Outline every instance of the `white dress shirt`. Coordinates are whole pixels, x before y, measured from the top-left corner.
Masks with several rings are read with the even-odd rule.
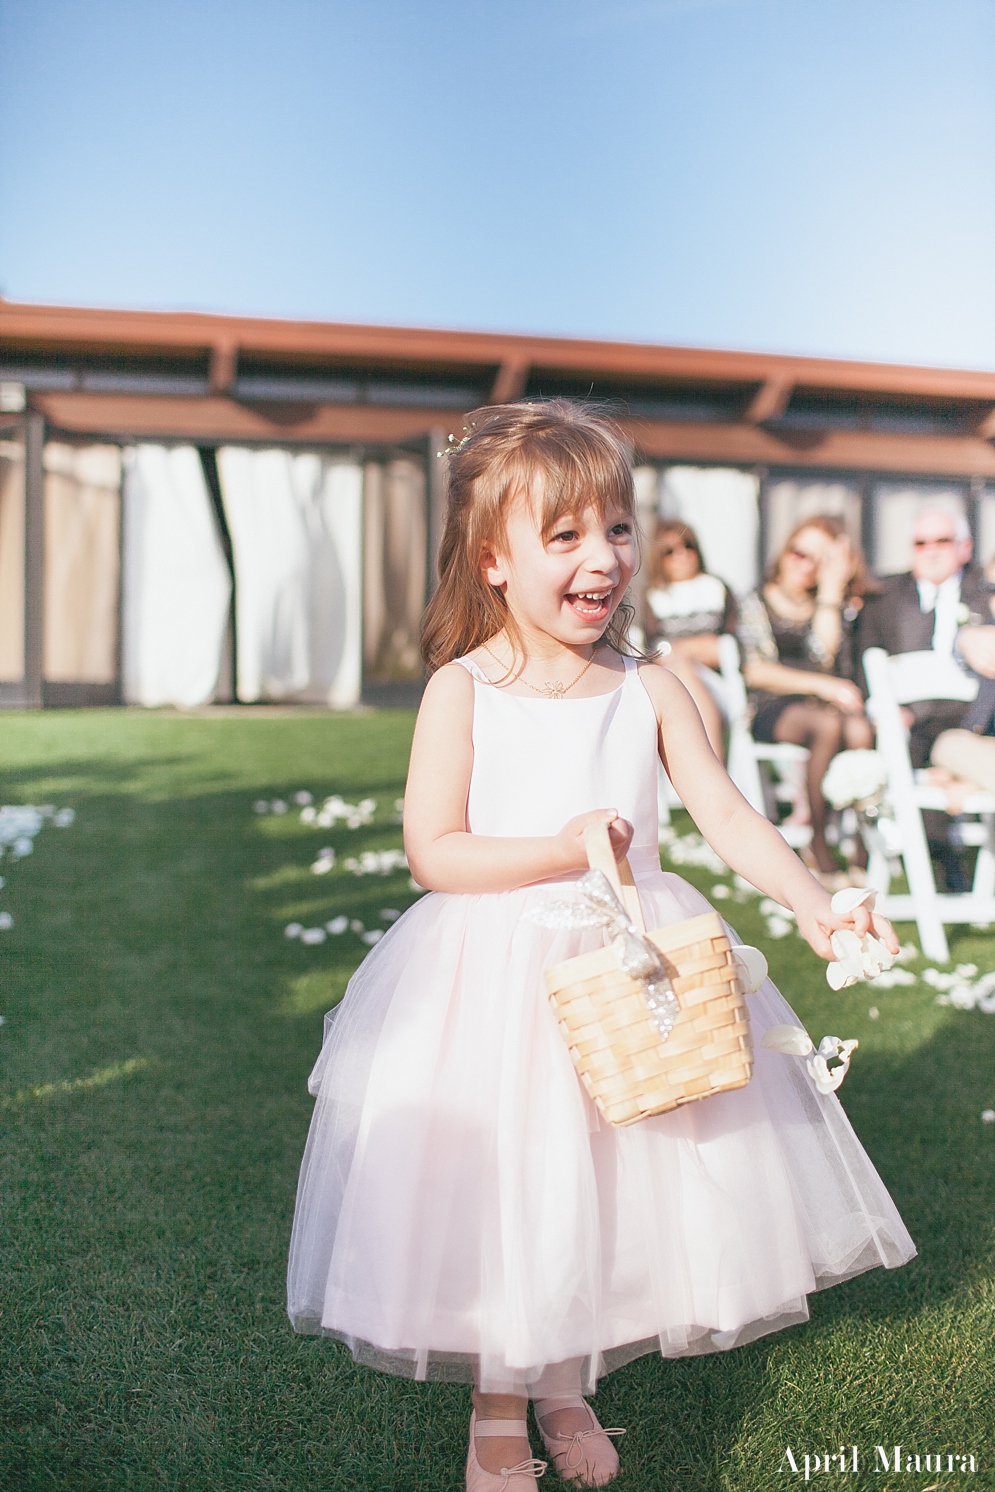
[[[958,570],[939,585],[927,580],[917,580],[920,609],[925,613],[934,612],[934,625],[932,641],[932,651],[952,655],[959,627],[958,612],[960,604],[962,571]]]

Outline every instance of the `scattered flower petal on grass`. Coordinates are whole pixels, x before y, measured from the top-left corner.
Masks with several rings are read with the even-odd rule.
[[[407,868],[407,861],[403,851],[397,848],[381,851],[366,851],[357,858],[353,857],[347,859],[342,863],[345,869],[358,876],[374,874],[388,875],[401,868]]]
[[[270,811],[274,814],[279,816],[287,813],[287,805],[285,801],[278,799],[272,802],[270,806]]]
[[[74,809],[67,807],[55,812],[52,819],[53,825],[60,828],[70,827],[74,824],[76,815]]]
[[[713,899],[722,900],[732,897],[732,890],[726,883],[720,883],[711,887],[711,894]]]
[[[361,940],[368,945],[372,946],[384,937],[384,931],[380,929],[375,929],[366,931],[361,934]]]
[[[987,1109],[982,1111],[980,1117],[982,1122],[987,1124],[991,1123],[995,1123],[995,1109]]]
[[[284,932],[285,937],[290,938],[299,938],[304,930],[303,925],[295,921],[286,925]]]
[[[349,929],[353,932],[359,934],[363,933],[365,930],[365,926],[359,919],[354,919],[349,922]]]
[[[262,800],[257,800],[253,805],[253,811],[257,814],[266,814],[269,810],[269,805],[268,801]]]
[[[313,796],[308,790],[299,790],[293,794],[293,800],[295,804],[302,807],[313,803]]]
[[[880,1013],[878,1007],[873,1006],[868,1009],[868,1015],[870,1019],[874,1020],[878,1019]]]
[[[300,819],[302,823],[309,824],[316,820],[318,811],[312,806],[305,806],[300,813]]]
[[[311,927],[303,930],[300,934],[300,941],[307,945],[315,945],[323,943],[326,939],[327,934],[323,927]]]
[[[900,986],[911,986],[918,982],[916,975],[909,970],[893,968],[890,970],[884,971],[869,981],[873,986],[881,988],[890,988]]]
[[[791,933],[794,927],[794,923],[781,916],[771,916],[766,923],[766,929],[769,936],[776,939],[782,938]]]
[[[911,941],[900,946],[898,954],[896,956],[896,962],[904,964],[913,960],[920,956],[920,950],[916,944]]]
[[[326,874],[335,866],[336,856],[334,849],[326,848],[319,851],[318,856],[310,868],[313,874],[320,875]]]
[[[338,915],[325,924],[326,929],[331,935],[336,936],[343,934],[349,928],[349,920],[347,916],[343,915]]]
[[[14,925],[14,920],[12,916],[8,911],[0,912],[0,930],[10,930]]]
[[[385,921],[392,923],[399,919],[401,915],[400,910],[392,908],[382,908],[379,915]]]

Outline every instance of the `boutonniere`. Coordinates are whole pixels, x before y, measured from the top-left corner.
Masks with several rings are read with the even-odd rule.
[[[958,626],[963,626],[972,621],[972,613],[969,606],[966,603],[962,602],[957,606],[956,619]]]

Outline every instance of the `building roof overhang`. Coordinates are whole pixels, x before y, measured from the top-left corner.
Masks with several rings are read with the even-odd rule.
[[[0,300],[0,377],[25,383],[29,404],[63,432],[124,438],[380,446],[411,444],[458,427],[461,414],[478,405],[534,394],[588,395],[608,402],[645,459],[988,477],[995,476],[995,373],[583,339],[235,317],[188,312],[146,312],[22,305]]]

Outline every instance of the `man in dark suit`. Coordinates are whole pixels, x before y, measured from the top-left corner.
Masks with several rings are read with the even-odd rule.
[[[880,647],[890,654],[932,650],[953,656],[961,630],[992,624],[990,605],[991,589],[980,568],[971,563],[972,544],[969,526],[963,515],[932,507],[919,514],[912,536],[912,571],[885,578],[882,591],[870,598],[864,607],[857,628],[858,657],[871,647]],[[967,707],[960,701],[922,701],[907,707],[910,719],[910,753],[914,767],[923,767],[929,760],[931,747],[941,732],[961,725]]]

